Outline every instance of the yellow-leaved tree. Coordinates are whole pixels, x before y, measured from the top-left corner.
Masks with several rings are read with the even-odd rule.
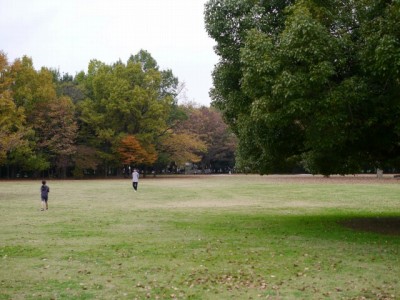
[[[207,151],[207,147],[206,143],[201,140],[197,135],[189,133],[173,133],[163,138],[161,147],[163,151],[169,154],[170,160],[175,162],[176,165],[180,166],[188,162],[196,163],[200,162],[202,158],[202,154]]]

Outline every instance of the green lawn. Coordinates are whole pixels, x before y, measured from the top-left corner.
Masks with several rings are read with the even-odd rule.
[[[141,179],[138,193],[133,192],[130,180],[47,181],[51,189],[48,211],[40,212],[40,181],[0,181],[0,299],[400,299],[400,237],[396,232],[400,217],[400,182],[393,179],[380,180],[353,178],[288,177],[236,175]],[[379,221],[387,219],[392,222],[393,235],[346,228],[342,223],[350,219]]]

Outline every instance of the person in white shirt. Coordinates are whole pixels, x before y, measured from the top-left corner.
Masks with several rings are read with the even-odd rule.
[[[139,179],[139,174],[137,170],[138,169],[134,169],[132,173],[132,182],[134,191],[137,192],[138,185]]]

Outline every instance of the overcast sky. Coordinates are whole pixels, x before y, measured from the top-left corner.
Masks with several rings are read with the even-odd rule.
[[[214,42],[205,32],[203,15],[205,0],[59,0],[0,0],[0,49],[6,53],[10,62],[25,55],[32,57],[35,68],[39,69],[43,66],[59,69],[60,73],[68,73],[73,75],[82,70],[86,72],[90,60],[95,58],[110,65],[120,59],[125,63],[131,54],[135,54],[141,49],[147,50],[157,61],[161,69],[171,69],[180,82],[185,82],[187,99],[203,105],[209,105],[210,101],[208,93],[212,85],[211,73],[218,59],[213,50]]]

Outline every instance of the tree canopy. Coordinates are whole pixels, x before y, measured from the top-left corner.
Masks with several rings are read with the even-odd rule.
[[[193,112],[199,111],[203,108],[194,108],[190,111],[184,106],[176,103],[182,86],[171,70],[161,70],[156,61],[147,51],[143,50],[132,56],[126,62],[118,61],[112,64],[107,64],[98,60],[89,61],[87,72],[81,72],[75,75],[61,74],[59,70],[48,69],[43,67],[39,70],[35,69],[31,58],[26,56],[9,63],[5,54],[0,52],[0,176],[5,176],[1,172],[7,170],[7,176],[14,177],[19,173],[26,173],[37,176],[54,176],[63,177],[70,176],[81,177],[88,173],[110,175],[117,175],[129,166],[133,167],[166,169],[172,164],[179,168],[187,162],[199,163],[209,152],[216,140],[209,142],[200,138],[198,132],[182,126]]]
[[[211,92],[213,104],[223,112],[224,117],[239,139],[237,160],[239,167],[254,170],[261,173],[284,172],[300,166],[311,172],[327,175],[352,173],[368,168],[399,166],[400,149],[400,31],[398,26],[400,19],[400,3],[396,1],[331,1],[303,0],[299,1],[211,0],[206,4],[205,15],[206,28],[210,36],[216,40],[216,52],[221,58],[213,73],[214,87]]]

